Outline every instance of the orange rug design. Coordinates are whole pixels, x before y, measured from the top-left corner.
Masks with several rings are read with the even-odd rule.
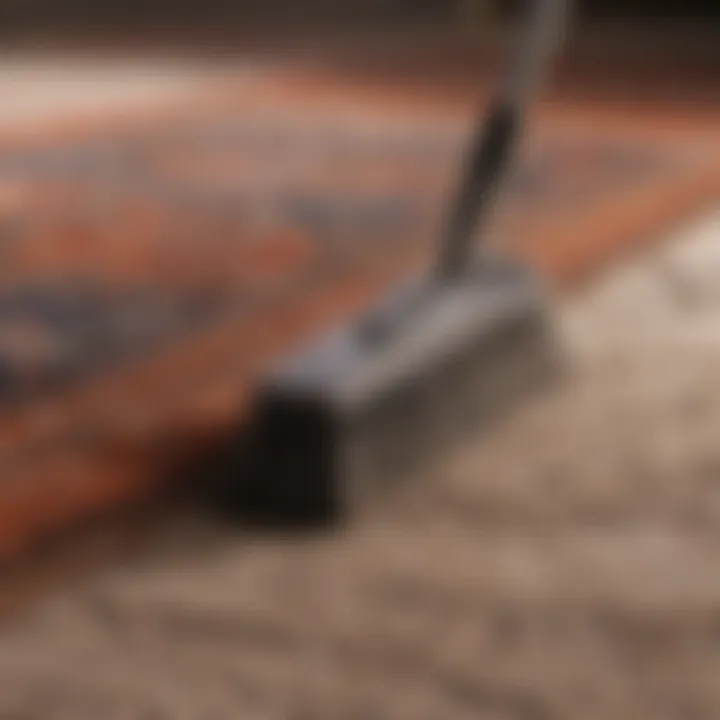
[[[11,558],[30,544],[108,508],[148,494],[208,448],[243,417],[256,378],[267,362],[311,333],[356,311],[392,282],[423,267],[440,232],[469,130],[469,116],[464,110],[362,90],[337,89],[325,79],[312,87],[239,90],[170,112],[122,123],[68,127],[33,138],[0,138],[0,559]],[[491,240],[523,256],[561,290],[586,279],[701,208],[720,192],[720,145],[711,129],[689,119],[658,121],[557,105],[543,108],[491,226]]]

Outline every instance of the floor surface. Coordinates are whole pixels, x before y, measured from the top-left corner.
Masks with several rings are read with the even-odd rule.
[[[4,627],[0,640],[0,718],[137,718],[428,719],[680,720],[717,717],[720,712],[718,629],[720,621],[720,584],[716,570],[720,541],[720,219],[716,214],[673,235],[671,241],[559,304],[557,315],[568,368],[563,384],[396,493],[379,501],[368,516],[340,534],[316,538],[270,538],[187,518],[128,565],[115,564],[31,607]]]

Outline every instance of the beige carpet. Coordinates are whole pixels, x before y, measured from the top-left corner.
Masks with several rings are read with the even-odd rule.
[[[684,239],[629,266],[559,309],[560,328],[568,353],[568,374],[564,384],[374,509],[345,533],[323,538],[260,538],[198,520],[181,522],[131,565],[115,566],[32,607],[4,627],[0,641],[0,718],[58,720],[129,718],[428,720],[492,719],[647,720],[713,718],[720,716],[720,572],[720,216],[686,230]]]

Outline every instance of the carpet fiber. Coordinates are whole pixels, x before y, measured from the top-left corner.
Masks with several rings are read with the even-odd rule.
[[[564,383],[418,477],[345,531],[314,537],[275,537],[216,525],[192,513],[161,529],[157,518],[140,551],[50,593],[4,626],[0,646],[0,717],[91,720],[100,717],[312,720],[678,720],[719,717],[720,699],[717,629],[720,620],[719,533],[720,328],[720,216],[681,232],[676,242],[612,273],[594,287],[560,301],[558,319],[571,370]]]

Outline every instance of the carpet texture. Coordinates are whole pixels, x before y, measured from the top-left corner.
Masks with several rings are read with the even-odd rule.
[[[720,584],[716,570],[719,547],[720,413],[720,216],[683,234],[686,239],[614,272],[607,279],[559,303],[557,315],[570,370],[563,384],[420,476],[344,532],[313,538],[272,538],[187,517],[155,533],[131,562],[114,563],[34,605],[4,628],[0,645],[0,717],[29,719],[164,718],[363,720],[496,720],[680,720],[717,717],[720,707],[718,631]]]

